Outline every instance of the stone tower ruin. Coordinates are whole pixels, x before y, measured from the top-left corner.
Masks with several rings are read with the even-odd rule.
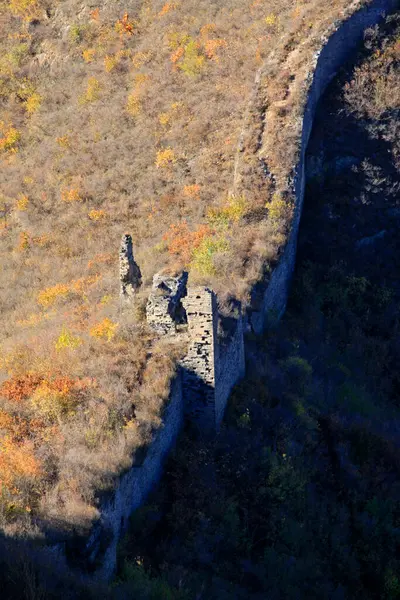
[[[127,301],[131,301],[141,286],[142,282],[142,278],[140,269],[134,259],[133,252],[132,238],[130,234],[126,234],[122,236],[119,258],[120,284],[120,295],[123,300]]]

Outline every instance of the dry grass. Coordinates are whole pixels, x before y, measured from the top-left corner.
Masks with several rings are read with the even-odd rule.
[[[284,240],[291,210],[285,195],[287,167],[293,163],[299,127],[303,84],[308,65],[322,32],[336,19],[359,4],[340,0],[330,2],[279,0],[226,0],[216,3],[208,0],[107,2],[97,8],[74,0],[12,0],[0,3],[0,156],[2,177],[0,192],[0,308],[3,319],[0,341],[2,375],[0,441],[10,443],[10,452],[0,465],[6,474],[1,487],[1,526],[23,523],[33,514],[54,515],[74,521],[94,515],[92,491],[129,462],[132,449],[148,439],[150,430],[158,423],[173,367],[170,355],[134,315],[121,315],[117,282],[117,252],[121,233],[130,230],[146,286],[158,269],[190,267],[193,280],[212,282],[217,291],[246,299],[250,285],[260,277],[266,261],[273,261]],[[255,75],[263,64],[260,85],[254,88]],[[266,179],[260,157],[274,176]],[[267,219],[273,195],[274,217]],[[239,139],[242,151],[236,161]]]

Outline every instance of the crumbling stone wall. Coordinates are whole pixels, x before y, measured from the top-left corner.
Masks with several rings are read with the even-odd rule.
[[[204,287],[186,287],[187,274],[176,278],[159,275],[154,276],[152,291],[147,305],[147,321],[160,334],[179,335],[177,327],[184,311],[187,327],[182,334],[189,343],[187,354],[181,362],[183,382],[183,392],[186,416],[198,429],[207,434],[214,433],[220,426],[231,390],[237,381],[243,377],[245,370],[244,341],[243,322],[239,304],[236,317],[222,319],[219,313],[216,297],[213,291]]]
[[[189,347],[188,352],[182,362],[183,372],[183,385],[186,415],[200,428],[204,430],[215,430],[215,366],[218,313],[215,294],[210,289],[199,287],[189,288],[184,303],[188,323]]]
[[[225,318],[220,320],[220,330],[217,340],[215,354],[215,421],[216,429],[218,430],[223,419],[227,403],[232,390],[233,386],[245,376],[245,352],[244,323],[239,305],[236,317]]]
[[[142,283],[142,278],[140,269],[133,257],[132,235],[126,234],[122,237],[119,257],[120,263],[120,295],[123,300],[128,301],[132,300]]]
[[[184,271],[180,276],[176,277],[160,274],[156,274],[153,279],[153,284],[151,293],[149,297],[146,309],[147,321],[150,326],[160,334],[175,334],[178,326],[186,324],[186,316],[184,308],[182,304],[182,298],[186,295],[188,274]]]

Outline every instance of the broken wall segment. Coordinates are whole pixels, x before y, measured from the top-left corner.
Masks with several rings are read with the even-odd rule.
[[[236,382],[245,375],[244,331],[240,303],[236,307],[236,317],[224,318],[220,315],[216,297],[213,291],[204,287],[187,287],[187,272],[178,277],[170,277],[158,274],[154,277],[152,290],[147,305],[147,320],[149,325],[161,335],[176,335],[178,341],[180,333],[179,325],[186,323],[184,330],[184,340],[189,342],[187,354],[181,361],[185,409],[186,417],[201,430],[209,435],[219,429],[230,393]]]
[[[243,321],[239,304],[236,317],[222,319],[218,309],[217,299],[213,291],[203,287],[189,288],[184,302],[188,325],[189,347],[188,352],[181,364],[183,368],[183,390],[185,402],[185,411],[188,418],[202,431],[209,434],[219,430],[232,387],[245,375],[245,358]],[[222,322],[225,322],[224,336],[220,335],[219,330]]]
[[[189,288],[184,303],[188,324],[189,346],[188,353],[181,362],[183,369],[183,385],[186,415],[198,428],[208,432],[215,431],[216,422],[215,411],[215,394],[216,374],[215,369],[216,347],[218,324],[218,309],[215,294],[211,290],[201,287]]]
[[[182,299],[187,295],[187,284],[188,274],[184,271],[180,276],[176,277],[160,274],[156,274],[153,279],[153,286],[147,303],[146,312],[148,324],[156,331],[161,334],[174,334],[178,326],[186,323],[186,316],[184,308],[182,304]]]
[[[215,421],[216,429],[218,430],[222,422],[227,404],[233,387],[239,381],[245,376],[245,334],[244,321],[239,304],[236,317],[222,319],[222,327],[224,335],[218,334],[215,352]]]
[[[122,238],[119,256],[120,291],[120,295],[123,300],[128,301],[132,300],[142,284],[142,278],[140,269],[134,259],[133,253],[132,236],[126,233]]]

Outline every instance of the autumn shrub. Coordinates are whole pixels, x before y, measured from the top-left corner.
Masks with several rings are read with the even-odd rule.
[[[229,249],[229,245],[226,239],[219,237],[206,236],[201,241],[192,251],[192,259],[190,265],[197,272],[204,276],[217,274],[217,269],[214,263],[213,258],[216,253],[226,253]]]
[[[184,265],[188,265],[192,258],[194,253],[198,248],[206,237],[212,232],[208,225],[203,225],[199,227],[194,231],[190,231],[189,227],[186,221],[182,221],[181,223],[171,225],[170,229],[164,236],[164,240],[167,246],[169,253],[180,260]]]

